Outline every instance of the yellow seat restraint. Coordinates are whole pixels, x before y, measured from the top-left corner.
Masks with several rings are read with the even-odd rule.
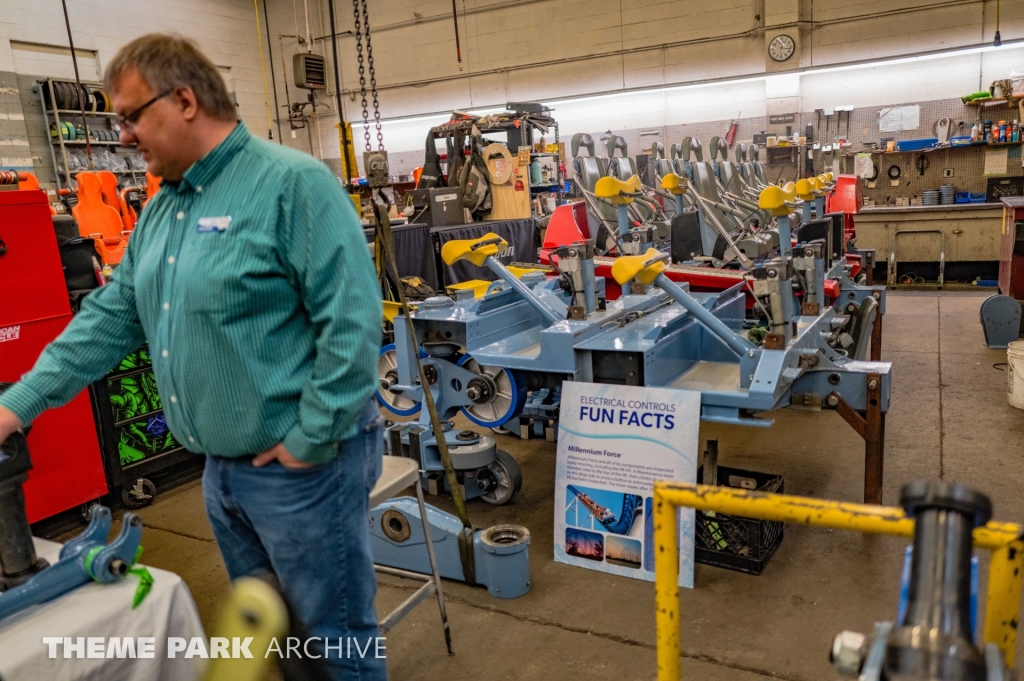
[[[649,248],[646,253],[632,256],[621,256],[616,259],[612,267],[612,274],[616,281],[621,285],[635,278],[645,285],[649,285],[668,267],[663,260],[657,260],[648,265],[647,263],[662,254],[654,248]]]
[[[808,179],[799,179],[795,184],[795,190],[798,197],[805,201],[813,200],[815,191],[814,183]]]
[[[633,196],[624,196],[623,194],[639,193],[642,189],[642,185],[637,175],[632,175],[629,180],[625,182],[613,177],[608,176],[600,178],[595,185],[594,193],[598,198],[607,199],[612,203],[616,205],[630,204],[633,200]]]
[[[670,173],[662,177],[662,188],[674,195],[678,195],[684,192],[686,183],[685,179],[675,173]]]
[[[790,214],[790,208],[786,204],[787,201],[792,201],[796,199],[795,187],[792,182],[788,182],[783,188],[775,185],[769,186],[762,190],[759,195],[759,207],[763,209],[768,209],[776,216],[784,216]]]
[[[507,249],[508,243],[495,233],[488,233],[478,239],[468,240],[455,240],[447,242],[441,249],[441,256],[445,263],[450,265],[462,260],[467,260],[477,266],[484,266],[484,262],[488,256],[496,256]]]

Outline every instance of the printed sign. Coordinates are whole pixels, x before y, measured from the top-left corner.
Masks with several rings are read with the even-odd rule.
[[[20,325],[13,325],[15,326],[4,327],[0,327],[0,342],[3,342],[17,340],[20,336]]]
[[[881,109],[878,113],[878,124],[880,132],[897,132],[917,130],[920,125],[920,105],[909,105]]]
[[[558,443],[555,494],[555,561],[638,579],[654,581],[654,555],[652,487],[657,479],[695,483],[700,410],[700,392],[566,381],[563,386]],[[694,510],[679,510],[680,586],[693,588],[694,541]]]

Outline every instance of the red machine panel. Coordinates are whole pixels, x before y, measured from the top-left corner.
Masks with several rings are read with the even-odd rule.
[[[32,367],[45,346],[64,329],[72,318],[54,231],[46,196],[40,191],[0,191],[0,240],[6,248],[0,248],[0,382],[15,382]],[[24,488],[29,520],[34,522],[107,494],[107,487],[91,404],[87,392],[83,391],[67,405],[44,414],[35,421],[28,437],[34,467]]]
[[[851,175],[838,175],[836,179],[836,186],[830,195],[826,197],[827,204],[826,213],[843,212],[849,215],[857,214],[863,205],[863,187],[857,176]]]
[[[1000,293],[1024,301],[1024,197],[1005,197],[1000,200],[1004,205],[1004,221],[1001,238],[998,286]]]

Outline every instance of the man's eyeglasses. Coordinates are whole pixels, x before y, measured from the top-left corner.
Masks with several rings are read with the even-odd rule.
[[[127,114],[117,116],[116,120],[122,128],[126,128],[130,131],[134,131],[134,127],[145,110],[162,98],[171,94],[174,89],[168,89],[140,106]]]

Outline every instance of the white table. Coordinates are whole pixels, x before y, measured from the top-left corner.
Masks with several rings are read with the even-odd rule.
[[[148,568],[154,579],[152,590],[136,610],[130,608],[139,579],[131,575],[113,584],[90,583],[40,606],[34,606],[0,621],[0,678],[4,681],[40,680],[55,681],[85,680],[96,681],[197,681],[205,661],[199,658],[184,659],[180,652],[175,659],[167,659],[167,637],[205,637],[195,604],[187,587],[178,575],[154,568]],[[57,659],[49,659],[49,647],[42,642],[43,637],[155,637],[154,659],[63,659],[63,646],[57,646]],[[35,538],[37,554],[52,564],[58,561],[61,544]]]

